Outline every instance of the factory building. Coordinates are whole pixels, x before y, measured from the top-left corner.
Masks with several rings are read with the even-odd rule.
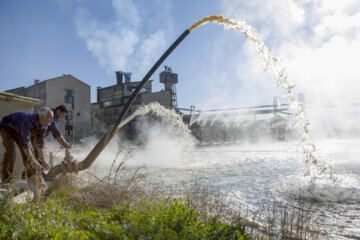
[[[70,142],[75,142],[88,136],[90,132],[91,118],[90,86],[71,75],[65,75],[58,77],[42,81],[38,80],[34,80],[34,84],[28,87],[21,87],[5,91],[11,93],[31,98],[41,99],[42,103],[33,107],[33,112],[37,112],[40,108],[45,106],[47,107],[54,108],[59,105],[63,104],[67,105],[70,111],[66,118],[59,121],[59,127],[65,138]]]
[[[106,129],[116,121],[122,110],[134,91],[139,86],[140,82],[131,82],[131,73],[127,72],[117,71],[116,76],[117,84],[103,88],[99,87],[97,89],[97,102],[92,104],[92,133],[99,133],[99,131]],[[178,83],[178,75],[172,72],[170,67],[165,66],[165,71],[161,72],[159,77],[162,84],[163,82],[165,86],[164,90],[157,92],[152,92],[152,80],[147,81],[143,87],[129,110],[128,114],[133,113],[139,107],[155,101],[167,108],[173,108],[177,106],[176,91],[176,83]],[[128,137],[130,132],[133,128],[133,122],[125,126],[125,133]]]

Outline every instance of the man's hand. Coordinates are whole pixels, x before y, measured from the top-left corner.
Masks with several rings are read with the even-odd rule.
[[[72,147],[72,144],[68,143],[62,135],[56,138],[56,139],[62,147],[69,149],[73,148]]]
[[[67,149],[71,149],[72,148],[72,144],[68,143],[69,142],[64,142],[62,146]]]
[[[36,168],[36,171],[42,171],[43,168],[39,162],[34,158],[30,149],[28,149],[24,148],[23,150],[26,156],[27,156],[28,162],[35,170]],[[43,159],[44,158],[44,154],[43,151],[38,151],[40,157],[41,155]]]
[[[40,163],[42,167],[46,170],[49,170],[50,166],[47,164],[45,160],[42,160],[44,161],[40,161],[42,162]]]
[[[33,158],[31,162],[32,168],[33,166],[36,170],[37,171],[42,171],[43,168],[40,163]]]

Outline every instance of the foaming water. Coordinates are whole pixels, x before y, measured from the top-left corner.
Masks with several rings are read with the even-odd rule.
[[[214,16],[209,16],[197,22],[188,29],[191,31],[196,28],[209,22],[213,22],[222,26],[226,29],[234,29],[239,31],[245,35],[246,39],[252,42],[255,46],[255,50],[264,62],[264,71],[269,71],[273,75],[277,87],[284,90],[285,96],[290,102],[290,110],[293,114],[293,122],[299,129],[301,135],[299,145],[305,157],[306,169],[306,174],[314,177],[314,180],[317,175],[331,170],[326,162],[319,162],[319,159],[315,157],[314,152],[316,151],[316,147],[312,142],[309,132],[309,120],[303,107],[302,103],[298,102],[293,95],[293,91],[294,85],[288,80],[288,76],[284,67],[279,59],[272,56],[271,51],[261,39],[257,31],[242,18],[240,19],[232,19],[226,18],[221,15]]]
[[[296,142],[271,142],[255,145],[238,145],[211,147],[197,147],[195,151],[197,156],[196,160],[182,164],[174,163],[174,165],[157,166],[149,169],[149,175],[164,182],[170,187],[179,186],[180,182],[184,181],[201,183],[205,186],[209,186],[227,197],[229,207],[244,209],[243,205],[256,212],[260,208],[262,214],[268,211],[261,201],[270,195],[283,206],[295,205],[306,200],[311,206],[310,216],[321,223],[315,228],[336,239],[352,239],[352,236],[360,236],[360,210],[358,206],[360,202],[360,153],[358,149],[359,140],[326,140],[317,142],[319,156],[319,160],[328,162],[332,168],[334,177],[338,179],[336,183],[325,177],[313,181],[302,173],[306,170],[306,164],[298,153]],[[347,167],[351,161],[352,168]],[[146,155],[150,158],[157,156]],[[304,211],[308,211],[305,206]]]
[[[181,148],[180,155],[181,159],[185,160],[190,161],[194,158],[194,151],[193,146],[194,142],[189,129],[187,125],[184,124],[182,117],[173,110],[167,109],[158,103],[154,102],[144,106],[136,110],[135,115],[145,115],[149,113],[154,116],[160,118],[164,122],[167,129],[171,131],[172,135],[176,141],[176,145]],[[172,151],[170,149],[163,148],[163,151]]]
[[[191,152],[193,154],[194,149],[191,146],[191,151],[181,144],[183,140],[182,137],[176,134],[174,135],[172,131],[172,127],[167,126],[163,124],[157,123],[150,126],[141,126],[142,130],[141,136],[143,137],[142,140],[146,139],[144,144],[137,151],[136,158],[130,164],[142,164],[147,167],[159,167],[163,168],[170,167],[172,168],[183,165],[183,163],[189,161],[185,158],[188,157],[185,151]]]

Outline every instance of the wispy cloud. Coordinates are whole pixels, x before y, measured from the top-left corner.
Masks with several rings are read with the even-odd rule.
[[[84,7],[78,9],[76,17],[76,29],[78,36],[85,41],[88,49],[98,61],[100,66],[110,74],[118,70],[128,71],[134,73],[133,78],[140,78],[163,52],[172,36],[172,25],[171,18],[166,14],[171,9],[171,5],[165,1],[160,0],[155,2],[150,6],[144,1],[120,0],[112,0],[111,5],[113,12],[108,14],[115,15],[111,20],[103,20],[107,17],[95,16],[91,9]],[[165,8],[165,12],[158,13]],[[150,15],[152,20],[148,20]]]

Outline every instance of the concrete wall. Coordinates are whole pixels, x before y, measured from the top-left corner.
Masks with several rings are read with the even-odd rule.
[[[75,90],[74,103],[74,112],[73,117],[75,120],[75,135],[77,140],[82,139],[88,136],[90,132],[91,122],[91,113],[90,86],[70,75],[65,75],[57,78],[46,80],[46,98],[45,105],[51,107],[55,107],[61,104],[64,104],[64,90],[67,89],[71,90]],[[65,134],[65,130],[66,120],[60,120],[59,123],[60,128],[63,134]],[[70,125],[73,125],[73,120],[70,120]]]
[[[26,88],[26,91],[25,96],[33,98],[42,99],[44,102],[42,104],[35,106],[34,107],[33,112],[36,112],[42,107],[48,106],[46,104],[46,82],[40,82]]]
[[[15,112],[24,112],[33,113],[33,105],[22,104],[11,102],[5,101],[1,99],[0,100],[0,107],[1,105],[0,112],[0,120],[2,117]]]
[[[142,94],[143,103],[146,105],[150,103],[155,101],[164,106],[165,107],[170,107],[171,105],[171,100],[170,91],[163,91],[159,92],[155,92],[150,94]]]

